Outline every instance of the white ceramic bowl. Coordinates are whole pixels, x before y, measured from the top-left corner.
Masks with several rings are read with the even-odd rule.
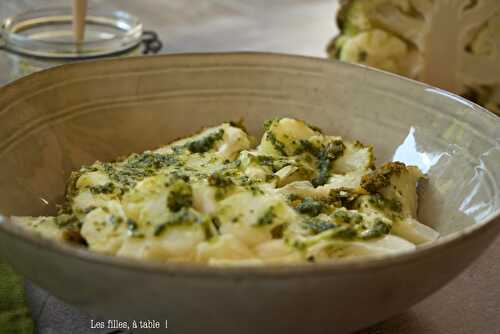
[[[430,178],[421,191],[419,219],[441,232],[443,237],[437,242],[420,247],[416,251],[387,257],[326,264],[236,268],[217,268],[195,265],[141,263],[131,260],[104,256],[26,235],[7,223],[0,224],[0,254],[25,276],[63,300],[95,314],[111,318],[169,320],[169,328],[177,333],[196,333],[202,330],[221,333],[343,333],[361,328],[405,310],[441,287],[458,274],[486,248],[500,231],[500,201],[498,187],[500,180],[500,122],[498,117],[459,97],[437,89],[382,72],[332,61],[271,54],[210,54],[206,55],[176,55],[92,62],[63,66],[29,76],[0,89],[0,210],[4,216],[54,214],[55,204],[61,199],[68,173],[81,165],[155,147],[208,125],[243,118],[250,132],[259,135],[264,120],[277,116],[297,117],[318,125],[327,132],[373,144],[378,161],[398,160],[419,166]]]

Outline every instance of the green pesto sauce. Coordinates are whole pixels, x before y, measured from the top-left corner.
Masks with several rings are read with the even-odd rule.
[[[347,223],[358,224],[362,222],[363,220],[362,216],[360,214],[353,212],[341,210],[337,210],[333,215],[333,218],[338,222]]]
[[[357,236],[358,238],[358,231],[354,228],[356,227],[343,225],[336,228],[332,236],[332,238],[336,238],[348,240],[354,240]]]
[[[262,166],[268,166],[272,167],[274,165],[275,159],[274,157],[265,155],[258,155],[254,157],[257,163]]]
[[[402,210],[402,206],[401,202],[396,199],[388,199],[377,193],[371,196],[370,197],[368,201],[371,204],[376,208],[381,210],[388,209],[395,212],[400,213]]]
[[[213,148],[215,143],[223,138],[224,133],[224,129],[219,129],[219,130],[215,132],[205,136],[203,138],[189,142],[187,145],[187,147],[191,153],[204,153],[209,151]]]
[[[284,231],[286,227],[286,225],[284,224],[279,224],[272,228],[270,232],[273,239],[281,239],[283,236]]]
[[[259,226],[261,226],[272,225],[276,215],[274,211],[274,207],[270,206],[265,212],[257,221],[256,225]]]
[[[92,186],[89,188],[92,193],[95,194],[109,194],[113,193],[115,189],[115,185],[111,182],[109,182],[103,185]]]
[[[332,230],[328,238],[350,240],[368,240],[378,238],[383,236],[389,234],[392,227],[380,219],[378,219],[369,227],[364,226],[363,220],[362,216],[354,212],[339,210],[332,215],[333,220],[328,220],[316,217],[306,218],[303,222],[304,227],[313,235],[317,235],[326,231]]]
[[[158,170],[172,165],[178,163],[178,161],[174,155],[166,155],[155,153],[150,152],[146,152],[141,154],[134,154],[130,156],[126,161],[125,159],[124,167],[132,169],[141,170],[145,169],[148,170]]]
[[[216,188],[215,195],[215,199],[219,201],[226,197],[228,195],[235,184],[230,175],[235,174],[233,170],[229,169],[224,170],[226,171],[218,171],[213,173],[209,175],[207,180],[209,185]]]
[[[376,193],[381,189],[388,186],[393,175],[399,175],[404,170],[406,170],[406,166],[400,162],[391,162],[385,164],[378,169],[371,172],[363,177],[361,183],[361,187],[365,189],[371,193]]]
[[[358,62],[364,62],[366,61],[368,57],[368,53],[367,52],[363,50],[364,51],[359,52],[358,57]]]
[[[56,225],[60,228],[63,228],[70,225],[77,225],[81,224],[77,217],[73,215],[63,214],[56,217],[55,220]]]
[[[340,156],[342,155],[345,148],[344,144],[340,141],[335,141],[334,143],[330,143],[320,149],[318,155],[316,156],[318,160],[317,168],[318,170],[318,175],[312,180],[312,184],[316,187],[327,183],[332,163]]]
[[[175,226],[184,225],[202,224],[203,222],[200,217],[188,209],[184,207],[178,211],[173,214],[167,221],[156,226],[153,232],[154,236],[161,236],[167,229],[167,228]]]
[[[296,154],[300,154],[307,153],[313,156],[317,159],[317,176],[311,180],[312,184],[316,187],[327,183],[332,163],[339,157],[343,154],[345,147],[342,141],[338,140],[319,147],[307,140],[300,140],[297,147]]]
[[[244,124],[244,123],[243,119],[241,119],[237,121],[230,121],[229,124],[230,126],[238,128],[243,131],[243,132],[248,133],[248,132]]]
[[[155,175],[159,170],[167,167],[177,165],[181,166],[182,165],[175,155],[171,154],[165,155],[149,152],[145,152],[140,154],[133,154],[123,161],[116,163],[112,163],[96,164],[96,167],[103,170],[111,180],[117,183],[126,189],[133,187],[139,181],[147,177]]]
[[[311,216],[316,216],[320,214],[326,207],[325,204],[310,197],[305,197],[301,203],[299,203],[295,209],[300,213],[305,214]]]
[[[234,185],[234,183],[230,177],[221,172],[214,172],[208,177],[208,181],[209,185],[220,188],[224,188],[229,187]]]
[[[319,155],[319,148],[314,145],[314,144],[307,140],[303,139],[299,140],[295,154],[297,155],[305,153],[308,153],[316,157]]]
[[[138,224],[133,220],[129,218],[126,222],[128,231],[133,234],[134,233],[138,230]]]
[[[270,130],[272,126],[276,123],[277,123],[282,119],[278,117],[276,117],[271,119],[270,119],[264,122],[264,128],[266,131]]]
[[[362,239],[368,240],[378,238],[383,236],[389,234],[391,230],[391,226],[385,223],[381,220],[376,220],[374,224],[373,223],[373,227],[365,231],[362,235]]]
[[[287,166],[291,164],[291,162],[286,159],[275,157],[264,155],[258,155],[256,156],[252,156],[252,160],[257,164],[260,166],[265,166],[270,167],[271,171],[274,173]]]
[[[277,139],[273,132],[269,131],[265,133],[267,138],[276,150],[281,154],[285,156],[287,156],[284,143]]]
[[[171,152],[164,154],[149,152],[134,154],[125,159],[110,163],[96,163],[72,174],[68,188],[68,198],[77,194],[76,182],[83,173],[95,171],[104,172],[111,181],[103,185],[88,187],[93,194],[115,194],[119,196],[133,188],[140,181],[147,177],[163,174],[168,176],[164,191],[168,191],[165,204],[171,213],[165,221],[155,226],[153,232],[154,236],[160,236],[169,228],[173,226],[199,224],[204,228],[206,238],[210,239],[220,234],[221,220],[216,216],[205,216],[193,210],[193,190],[189,182],[206,182],[215,189],[215,199],[219,200],[242,188],[256,196],[265,194],[266,187],[261,187],[264,182],[271,182],[278,177],[272,174],[287,166],[299,167],[288,180],[310,180],[315,187],[326,184],[334,161],[344,153],[345,147],[342,141],[338,140],[325,144],[319,144],[306,140],[292,140],[296,152],[288,152],[297,156],[288,157],[285,143],[280,141],[272,131],[273,120],[266,125],[266,138],[283,157],[254,154],[251,150],[248,154],[251,163],[266,167],[264,181],[261,177],[251,178],[245,175],[241,160],[224,160],[209,153],[224,136],[224,130],[220,129],[202,137],[172,148]],[[341,188],[330,191],[328,198],[319,200],[291,194],[287,198],[288,204],[300,214],[299,226],[304,228],[308,237],[313,236],[329,231],[325,236],[348,240],[367,240],[381,237],[391,232],[391,225],[382,220],[363,221],[363,216],[347,210],[353,209],[359,196],[368,194],[362,189]],[[394,212],[401,212],[401,203],[396,200],[387,200],[377,193],[379,188],[389,183],[391,175],[398,171],[398,165],[394,164],[372,174],[363,181],[364,188],[372,193],[368,199],[369,203],[378,209],[388,209]],[[277,215],[276,207],[270,206],[257,220],[254,226],[268,226],[272,239],[290,238],[288,227],[291,222],[276,224]],[[130,235],[140,237],[138,224],[134,220],[110,216],[108,223],[116,226],[124,222]],[[67,217],[57,217],[62,221],[58,225],[62,227],[81,224],[68,206]],[[294,246],[302,250],[308,246],[307,242],[294,241]],[[284,134],[283,139],[288,144],[292,137]],[[85,214],[95,209],[92,205],[84,210]],[[234,217],[231,221],[236,223],[241,221],[241,217]],[[275,187],[282,187],[277,181]],[[152,222],[140,222],[148,225]],[[218,169],[214,173],[212,167]]]
[[[192,186],[182,179],[177,179],[170,187],[170,191],[167,197],[167,206],[170,211],[177,212],[183,208],[187,208],[191,207],[193,203],[192,194]]]
[[[332,189],[329,194],[329,200],[332,205],[336,207],[344,207],[350,209],[353,207],[355,200],[361,195],[349,188],[339,188],[337,189]]]
[[[110,222],[111,224],[116,226],[117,225],[121,224],[123,221],[124,220],[120,217],[119,217],[112,215],[110,218]],[[129,224],[128,226],[127,226],[129,229],[130,231]]]
[[[263,190],[259,187],[257,185],[251,184],[249,186],[248,184],[245,188],[251,192],[253,196],[263,195],[265,194]]]
[[[314,235],[318,234],[323,232],[337,227],[337,225],[328,221],[318,218],[314,217],[316,218],[308,218],[304,220],[304,224],[307,229]]]

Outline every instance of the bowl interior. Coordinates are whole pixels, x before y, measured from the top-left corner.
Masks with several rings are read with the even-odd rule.
[[[361,141],[374,146],[378,164],[392,159],[419,166],[429,177],[420,187],[419,219],[446,235],[459,231],[472,224],[484,222],[499,213],[500,153],[499,118],[464,100],[437,89],[374,70],[331,61],[269,54],[213,54],[163,56],[117,60],[95,61],[60,67],[32,75],[0,89],[0,213],[4,215],[36,215],[53,214],[64,193],[65,183],[71,171],[96,160],[111,160],[119,156],[154,148],[204,127],[229,120],[242,120],[254,136],[261,136],[263,122],[269,118],[287,116],[303,119],[322,128],[327,133]]]

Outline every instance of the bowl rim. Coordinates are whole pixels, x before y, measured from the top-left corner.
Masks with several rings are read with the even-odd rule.
[[[71,256],[74,261],[91,262],[96,265],[117,267],[117,269],[158,274],[170,276],[215,277],[231,279],[238,278],[264,277],[291,278],[306,274],[323,275],[348,273],[385,268],[397,264],[416,262],[425,257],[436,255],[439,249],[453,247],[466,240],[471,239],[494,228],[496,224],[500,224],[500,209],[481,221],[430,243],[419,246],[414,250],[379,256],[373,256],[315,263],[288,263],[257,265],[216,266],[191,262],[178,262],[164,263],[107,255],[91,251],[85,248],[63,243],[40,237],[13,224],[8,223],[8,218],[0,214],[0,232],[21,242],[60,255]],[[463,104],[469,111],[478,112],[484,117],[491,117],[495,121],[499,121],[500,117],[480,106],[457,95],[421,82],[392,73],[362,65],[352,64],[330,59],[299,55],[265,52],[244,52],[175,53],[147,56],[147,58],[174,58],[197,57],[201,58],[216,57],[252,57],[259,58],[266,57],[271,60],[286,59],[293,59],[319,63],[329,66],[339,66],[348,68],[352,71],[378,72],[395,80],[405,81],[423,90],[430,89]],[[8,83],[0,88],[0,97],[7,90],[14,89],[20,82],[36,80],[38,76],[47,72],[62,71],[68,67],[77,67],[93,66],[94,62],[111,63],[135,61],[146,56],[136,57],[91,60],[79,63],[61,65],[37,72],[17,80]]]

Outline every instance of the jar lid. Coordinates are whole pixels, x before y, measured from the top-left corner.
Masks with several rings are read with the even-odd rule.
[[[141,40],[143,26],[139,19],[123,11],[105,11],[89,8],[86,19],[85,37],[83,42],[76,44],[74,40],[71,8],[51,8],[47,9],[29,11],[7,19],[3,23],[1,27],[1,36],[4,40],[4,45],[7,50],[35,57],[73,59],[78,59],[105,56],[125,51],[137,47]]]

